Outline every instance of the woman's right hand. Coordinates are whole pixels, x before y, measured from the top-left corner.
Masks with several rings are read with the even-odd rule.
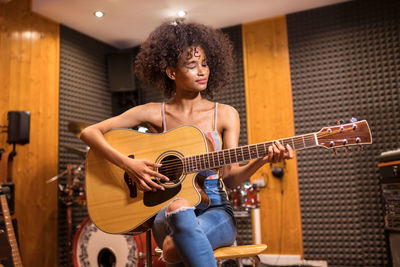
[[[152,178],[160,179],[164,181],[169,181],[168,177],[165,176],[158,172],[154,170],[159,168],[163,165],[147,161],[149,160],[127,158],[125,164],[124,169],[128,174],[133,181],[137,186],[138,189],[142,191],[151,191],[155,192],[157,189],[161,190],[165,190],[163,186],[153,181]]]

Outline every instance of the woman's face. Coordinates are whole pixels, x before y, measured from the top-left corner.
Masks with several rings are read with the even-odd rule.
[[[204,51],[201,47],[197,46],[198,47],[190,47],[179,58],[177,67],[170,70],[173,77],[169,76],[175,81],[176,89],[181,90],[194,92],[198,92],[202,91],[206,89],[210,72]]]

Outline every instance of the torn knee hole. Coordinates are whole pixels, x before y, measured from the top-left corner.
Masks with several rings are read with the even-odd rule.
[[[174,199],[169,205],[165,212],[165,214],[166,216],[182,211],[190,209],[195,209],[191,206],[190,206],[189,202],[183,199]]]

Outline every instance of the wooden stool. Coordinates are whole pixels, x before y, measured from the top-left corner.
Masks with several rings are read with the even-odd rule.
[[[253,266],[259,266],[260,262],[258,255],[265,251],[267,249],[267,245],[263,244],[257,244],[255,245],[244,245],[238,246],[222,247],[214,250],[214,255],[217,262],[218,266],[221,266],[222,260],[226,259],[230,259],[251,258],[253,261]],[[162,251],[159,247],[155,249],[156,255],[160,256]]]
[[[259,266],[260,262],[258,255],[265,251],[267,249],[267,245],[263,244],[258,244],[254,245],[244,245],[238,246],[222,247],[215,250],[214,251],[214,255],[217,261],[218,266],[222,265],[222,260],[226,259],[230,259],[251,258],[253,261],[253,265],[255,266]]]

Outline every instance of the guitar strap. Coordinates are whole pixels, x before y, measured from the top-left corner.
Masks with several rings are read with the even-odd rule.
[[[0,182],[3,183],[10,181],[11,177],[11,173],[9,173],[9,159],[11,152],[12,151],[4,151],[6,152],[2,152],[1,156],[0,171]]]

